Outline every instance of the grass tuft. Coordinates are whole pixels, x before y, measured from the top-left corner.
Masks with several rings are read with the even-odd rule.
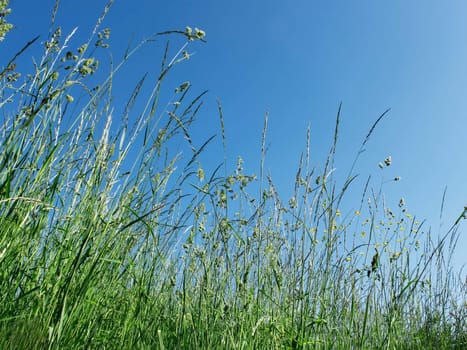
[[[467,345],[467,283],[454,274],[449,260],[455,248],[466,208],[448,231],[437,236],[407,209],[403,198],[396,203],[387,203],[382,193],[384,181],[375,189],[369,176],[360,198],[351,207],[342,203],[350,186],[357,186],[353,167],[378,123],[389,111],[383,112],[370,129],[344,183],[337,182],[334,165],[342,108],[338,109],[333,143],[323,169],[310,163],[310,129],[297,170],[292,198],[280,197],[270,174],[265,174],[267,114],[264,121],[259,178],[245,172],[242,158],[231,172],[227,166],[225,124],[220,101],[218,105],[224,158],[217,170],[202,167],[201,156],[213,138],[199,144],[191,137],[190,130],[200,110],[205,92],[193,95],[191,82],[165,89],[167,73],[190,57],[186,49],[195,39],[204,42],[206,33],[198,28],[157,33],[127,53],[98,86],[90,85],[99,68],[99,51],[107,49],[110,30],[99,28],[110,7],[110,2],[101,15],[90,39],[74,51],[69,48],[74,32],[64,38],[59,27],[53,29],[33,73],[23,80],[13,64],[38,38],[27,43],[0,72],[0,272],[0,349],[126,349],[143,348],[166,349],[351,349],[464,349]],[[173,56],[167,41],[158,78],[149,88],[146,74],[137,80],[120,118],[116,118],[112,101],[113,78],[141,46],[175,35],[186,41]],[[173,91],[171,102],[165,108],[159,103],[165,91]],[[382,171],[391,164],[390,156],[379,164]],[[184,153],[177,152],[180,139],[185,143]],[[141,103],[142,91],[150,90],[149,97]]]

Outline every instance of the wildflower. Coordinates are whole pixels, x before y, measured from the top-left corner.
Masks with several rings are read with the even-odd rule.
[[[98,38],[101,39],[109,39],[110,37],[111,29],[109,28],[107,28],[98,33]]]
[[[7,76],[7,82],[12,83],[12,82],[16,82],[19,78],[21,75],[20,73],[16,72],[13,73],[8,75]]]
[[[83,44],[82,46],[77,49],[79,50],[77,50],[79,54],[83,54],[84,52],[87,48],[87,44]]]
[[[355,213],[355,215],[359,216],[361,213],[359,210],[356,210]]]
[[[351,257],[347,257],[345,260],[346,262],[350,262],[351,261]]]
[[[201,30],[202,29],[195,28],[194,31],[194,36],[199,39],[200,39],[200,40],[204,38],[206,34],[205,31]]]
[[[289,199],[289,207],[292,209],[296,207],[297,206],[297,202],[295,198],[296,197],[293,197]]]
[[[7,8],[8,4],[8,1],[0,1],[0,41],[1,43],[4,39],[6,34],[13,28],[12,24],[6,22],[4,18],[11,13],[11,9]]]
[[[248,185],[249,181],[249,177],[241,175],[239,175],[239,179],[241,183],[241,189],[242,189]]]
[[[223,190],[218,191],[218,206],[221,207],[225,208],[227,203],[227,195],[225,191],[225,190],[221,189]]]
[[[389,167],[391,165],[392,161],[392,160],[391,156],[388,156],[384,161],[385,165]]]
[[[84,60],[83,61],[82,65],[79,69],[79,72],[83,77],[89,74],[93,74],[97,70],[99,62],[93,58],[89,58]]]
[[[402,253],[399,251],[394,253],[393,253],[390,258],[389,260],[391,263],[396,260],[400,257]]]
[[[205,180],[204,179],[204,172],[202,168],[198,168],[197,173],[198,179],[201,181]]]
[[[230,188],[230,186],[235,184],[235,180],[234,176],[231,175],[227,177],[227,184]]]

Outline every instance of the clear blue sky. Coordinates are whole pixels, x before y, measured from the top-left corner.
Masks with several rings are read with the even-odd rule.
[[[445,230],[458,217],[467,201],[467,11],[467,3],[463,1],[400,0],[388,1],[322,1],[300,0],[295,1],[257,0],[222,1],[218,0],[190,1],[117,0],[102,27],[112,27],[111,52],[117,62],[130,41],[136,42],[155,32],[196,26],[206,31],[208,44],[194,44],[189,50],[196,53],[170,77],[173,84],[187,80],[192,82],[194,91],[210,90],[193,136],[199,142],[219,131],[215,99],[222,100],[226,125],[229,160],[234,163],[237,155],[244,157],[247,171],[258,173],[261,133],[265,112],[270,114],[268,138],[270,144],[266,167],[286,198],[291,192],[300,154],[305,144],[306,127],[310,123],[312,132],[312,159],[322,161],[331,143],[336,111],[343,102],[340,139],[338,147],[337,172],[345,176],[362,140],[377,117],[390,106],[391,111],[378,127],[355,169],[364,178],[369,174],[379,177],[378,163],[391,154],[394,164],[386,170],[385,178],[401,176],[402,182],[386,184],[384,189],[393,205],[403,196],[410,211],[421,219],[426,218],[436,233],[440,224],[439,215],[443,190],[447,187],[444,217],[441,221]],[[10,6],[14,11],[8,19],[17,26],[8,39],[11,48],[40,33],[45,41],[54,0],[24,1],[12,0]],[[75,44],[79,46],[79,38],[87,38],[106,1],[91,0],[73,1],[62,0],[57,20],[65,34],[78,25],[79,30]],[[144,72],[158,70],[162,42],[141,52],[123,73],[120,81],[133,86]],[[467,221],[464,221],[455,261],[458,268],[467,261]],[[125,103],[130,90],[115,89],[115,101]],[[213,163],[222,160],[222,151],[212,158]],[[0,51],[2,63],[10,52]]]

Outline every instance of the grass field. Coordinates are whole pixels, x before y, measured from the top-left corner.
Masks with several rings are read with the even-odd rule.
[[[70,37],[57,30],[49,38],[33,72],[16,72],[14,55],[10,62],[2,62],[0,80],[0,349],[465,349],[467,345],[467,283],[454,273],[449,259],[460,233],[462,214],[448,231],[435,235],[406,208],[403,199],[392,208],[385,202],[383,193],[369,180],[351,209],[341,205],[355,178],[352,168],[346,181],[339,183],[334,176],[334,159],[341,110],[337,115],[334,142],[322,167],[310,163],[308,146],[298,167],[293,198],[282,198],[264,169],[267,117],[263,133],[263,159],[258,176],[244,173],[241,157],[232,172],[203,168],[200,157],[209,142],[196,146],[190,137],[190,127],[196,120],[204,94],[193,97],[190,84],[179,86],[168,109],[158,104],[166,74],[186,59],[183,49],[173,59],[166,50],[159,76],[143,109],[132,109],[146,83],[143,78],[123,104],[126,112],[119,120],[113,120],[112,80],[121,67],[117,64],[98,88],[87,85],[88,78],[97,71],[99,53],[105,49],[110,30],[96,28],[95,35],[84,45],[69,52],[65,47]],[[203,40],[204,31],[186,29],[160,34],[160,40],[182,35],[188,41]],[[171,151],[174,139],[187,143],[188,152],[182,156]],[[0,37],[6,36],[2,49],[8,44],[8,28],[2,21]],[[220,135],[224,135],[222,109],[219,103]],[[364,147],[378,123],[378,119],[362,142]],[[382,170],[391,165],[391,159],[380,160]],[[121,64],[133,58],[130,51]],[[77,93],[87,98],[75,100]]]

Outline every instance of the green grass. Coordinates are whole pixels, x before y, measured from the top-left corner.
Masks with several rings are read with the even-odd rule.
[[[245,173],[240,157],[236,169],[221,176],[219,169],[204,169],[200,159],[210,139],[198,146],[190,137],[190,128],[200,110],[204,93],[192,98],[190,84],[179,87],[167,108],[159,106],[167,73],[185,60],[183,48],[172,59],[167,45],[158,78],[145,105],[133,109],[147,83],[142,77],[126,102],[122,118],[114,120],[111,98],[113,78],[133,53],[131,51],[96,89],[86,83],[96,70],[99,50],[105,49],[109,31],[97,28],[87,44],[69,53],[64,49],[69,39],[58,30],[48,39],[45,51],[31,75],[23,79],[14,69],[14,57],[1,72],[0,103],[2,118],[0,129],[0,349],[426,349],[464,349],[467,345],[467,285],[452,270],[449,259],[458,239],[461,220],[457,220],[449,230],[436,235],[416,220],[403,203],[385,203],[381,188],[374,189],[369,178],[354,205],[342,205],[349,188],[356,185],[353,168],[342,185],[335,179],[334,164],[341,109],[337,115],[334,141],[323,169],[311,164],[309,155],[310,135],[297,171],[293,198],[280,197],[270,177],[264,171],[267,116],[264,129],[259,177]],[[175,34],[183,36],[189,41],[203,39],[203,32],[173,31],[154,36],[141,44]],[[181,156],[174,147],[180,139],[189,146]],[[225,146],[223,112],[219,103],[220,131]],[[365,145],[382,116],[375,123],[361,145]],[[389,158],[381,167],[391,166]]]

